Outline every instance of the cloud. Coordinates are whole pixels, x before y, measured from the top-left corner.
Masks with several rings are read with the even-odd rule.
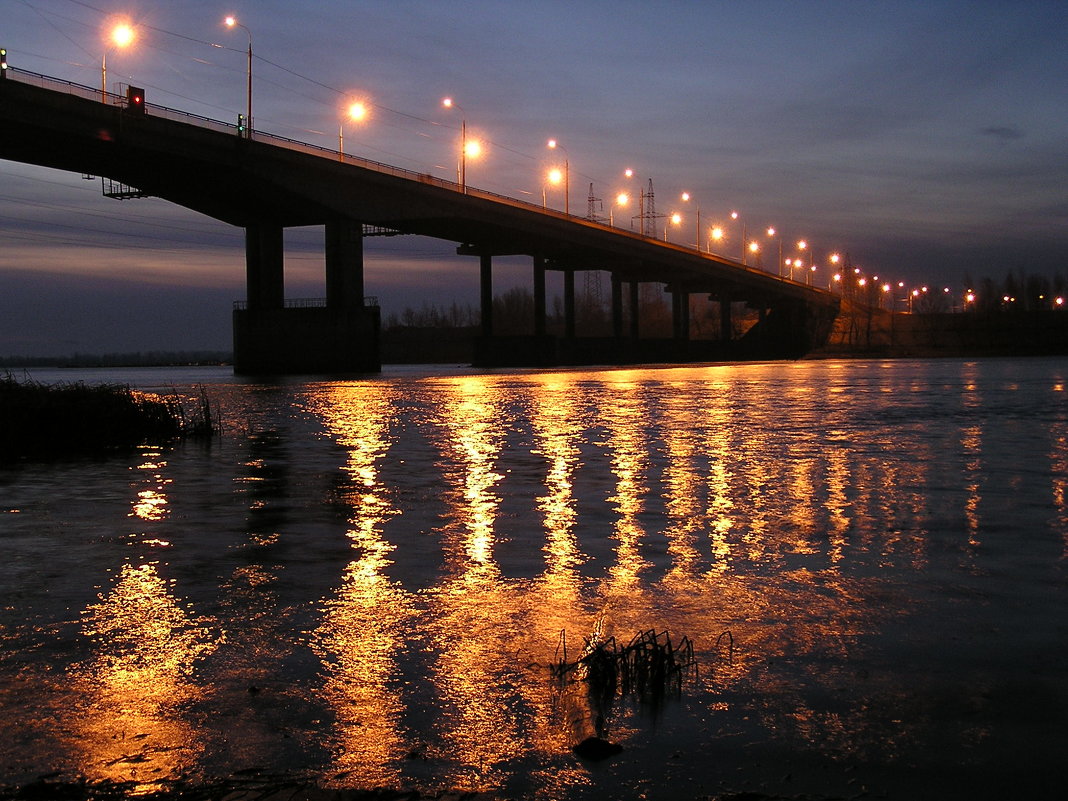
[[[1024,132],[1014,126],[992,126],[981,129],[980,133],[985,136],[989,136],[1002,142],[1006,142],[1021,139],[1025,136]]]

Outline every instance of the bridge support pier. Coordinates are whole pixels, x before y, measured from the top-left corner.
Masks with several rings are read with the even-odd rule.
[[[533,283],[534,325],[534,336],[540,338],[546,336],[546,270],[544,258],[536,254],[533,258]]]
[[[681,341],[687,341],[689,338],[690,322],[689,309],[689,293],[681,290],[672,291],[672,311],[673,333],[675,339]]]
[[[325,223],[325,234],[326,305],[330,309],[338,311],[363,308],[364,303],[363,223],[350,220],[339,219]]]
[[[377,305],[364,305],[363,288],[362,223],[350,220],[335,220],[325,225],[326,282],[327,296],[325,304],[304,303],[297,306],[287,306],[284,297],[284,251],[282,226],[270,224],[254,224],[246,228],[247,303],[244,308],[234,308],[234,373],[265,375],[376,372],[380,370],[379,339],[380,316]]]
[[[493,333],[493,299],[492,276],[492,256],[488,254],[480,254],[480,311],[481,333],[483,337],[491,337]]]
[[[246,228],[246,287],[248,308],[253,310],[270,309],[282,309],[284,301],[284,239],[282,226],[270,224],[255,224]]]
[[[640,291],[640,285],[638,281],[632,280],[629,284],[630,316],[629,320],[630,326],[629,338],[635,342],[639,339],[640,329],[639,321]]]
[[[621,340],[623,336],[623,303],[622,282],[617,274],[611,273],[611,307],[612,335],[615,340]]]
[[[728,342],[732,339],[733,329],[731,310],[732,299],[729,293],[723,292],[718,295],[718,299],[720,310],[720,339],[724,342]]]
[[[574,340],[576,335],[575,308],[575,274],[573,270],[565,270],[563,275],[564,285],[564,315],[565,319],[564,330],[564,337],[568,340]]]

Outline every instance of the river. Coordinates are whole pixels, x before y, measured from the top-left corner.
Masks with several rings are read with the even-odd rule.
[[[223,419],[221,436],[109,457],[26,465],[0,472],[0,713],[5,723],[0,785],[21,786],[41,777],[130,782],[134,792],[259,772],[313,781],[329,788],[479,789],[501,799],[680,799],[744,792],[779,797],[991,798],[1064,793],[1068,744],[1068,367],[1062,358],[921,361],[834,361],[539,372],[393,367],[365,380],[260,382],[235,378],[224,368],[32,371],[38,380],[114,381],[191,398],[202,384]],[[648,630],[694,646],[695,664],[662,694],[621,692],[597,701],[576,672],[560,683],[550,673],[565,641],[572,661],[595,632],[622,645]],[[596,732],[624,749],[603,762],[578,758],[570,747]]]

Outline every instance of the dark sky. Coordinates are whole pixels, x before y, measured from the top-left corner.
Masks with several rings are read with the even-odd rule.
[[[728,254],[741,247],[741,229],[727,215],[739,210],[750,236],[776,225],[787,257],[801,237],[811,242],[820,261],[833,251],[847,253],[871,275],[962,291],[967,278],[1001,277],[1009,271],[1068,273],[1068,2],[751,1],[747,2],[367,0],[243,0],[228,7],[199,0],[0,0],[0,40],[13,66],[98,87],[106,33],[115,17],[129,17],[139,34],[132,48],[108,51],[108,83],[146,86],[150,102],[229,121],[245,108],[245,31],[221,24],[230,11],[253,33],[256,128],[333,148],[345,99],[356,96],[371,104],[369,120],[345,126],[346,152],[454,180],[459,120],[484,142],[484,155],[468,164],[468,184],[540,204],[546,171],[561,154],[545,147],[551,136],[564,146],[570,167],[572,211],[584,213],[589,186],[607,203],[618,191],[653,180],[658,212],[680,211],[685,220],[673,239],[693,243],[699,204],[703,223],[726,225]],[[116,201],[101,197],[99,181],[0,161],[0,355],[229,347],[230,301],[244,297],[242,232],[155,199]],[[477,263],[442,241],[399,238],[367,242],[367,288],[389,312],[426,302],[477,304]],[[287,231],[287,296],[322,295],[321,230]],[[528,266],[503,266],[498,286],[524,281]],[[549,187],[546,202],[562,209],[561,191]],[[776,259],[778,243],[763,237],[766,258]],[[441,108],[446,95],[455,97],[463,112]]]

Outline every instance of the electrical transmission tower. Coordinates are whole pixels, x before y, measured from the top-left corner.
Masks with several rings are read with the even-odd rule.
[[[603,202],[601,198],[595,196],[592,181],[589,185],[589,192],[587,200],[588,203],[586,219],[597,222],[604,222],[606,218],[603,215]]]

